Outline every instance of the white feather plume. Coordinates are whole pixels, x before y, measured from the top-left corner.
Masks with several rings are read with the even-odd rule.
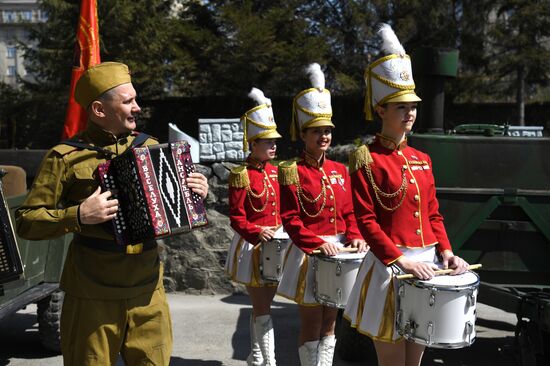
[[[383,23],[379,27],[377,32],[382,39],[382,50],[387,54],[396,54],[404,56],[406,53],[395,33],[389,24]]]
[[[248,97],[252,99],[259,105],[266,104],[269,106],[271,105],[271,100],[264,95],[263,91],[257,88],[253,87],[248,95]]]
[[[310,80],[313,87],[322,90],[325,88],[325,78],[324,74],[321,69],[320,65],[317,63],[313,63],[309,65],[308,65],[305,71],[307,75],[309,75]]]

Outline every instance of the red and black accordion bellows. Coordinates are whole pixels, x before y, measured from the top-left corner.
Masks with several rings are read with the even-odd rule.
[[[116,217],[112,222],[116,241],[121,245],[133,245],[148,240],[160,238],[188,231],[208,224],[206,211],[201,197],[187,186],[186,177],[195,170],[191,157],[189,144],[184,140],[167,144],[163,144],[132,148],[119,156],[99,166],[100,183],[103,190],[110,190],[119,202],[119,210]]]
[[[0,223],[1,227],[0,234],[0,283],[5,283],[18,278],[23,272],[23,267],[17,244],[15,235],[10,217],[9,210],[3,194],[2,185],[0,181]]]

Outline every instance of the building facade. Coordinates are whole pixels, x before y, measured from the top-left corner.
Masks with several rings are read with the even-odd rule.
[[[38,0],[0,0],[0,81],[10,85],[17,85],[19,78],[28,79],[32,77],[26,73],[23,52],[17,48],[18,42],[26,43],[28,40],[28,25],[34,23],[43,22],[47,20],[47,14],[39,9],[39,4]]]

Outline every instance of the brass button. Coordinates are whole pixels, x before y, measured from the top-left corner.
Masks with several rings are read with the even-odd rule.
[[[415,182],[415,179],[412,179],[411,177],[410,182],[412,184],[416,183]]]
[[[273,192],[271,192],[271,196],[274,196],[276,194]]]
[[[419,212],[417,211],[415,212],[414,213],[414,217],[417,217],[415,218],[419,217]]]
[[[67,234],[69,231],[69,229],[68,228],[64,228],[64,230]]]
[[[335,211],[334,210],[334,207],[330,207],[329,210],[331,212]]]
[[[416,232],[417,235],[420,235],[421,234],[421,230],[419,229],[417,229]]]
[[[271,215],[274,216],[275,216],[276,212],[272,212]]]
[[[415,195],[414,198],[415,201],[419,201],[420,198],[419,195]]]
[[[335,221],[334,218],[331,217],[329,220],[330,223],[333,223]]]
[[[402,170],[407,170],[407,165],[403,165],[402,168]]]
[[[276,204],[276,202],[272,202],[272,206],[275,206]]]
[[[330,200],[333,200],[334,198],[333,194],[332,196],[331,194],[329,197]]]
[[[401,156],[403,155],[402,151],[397,151],[397,154]]]

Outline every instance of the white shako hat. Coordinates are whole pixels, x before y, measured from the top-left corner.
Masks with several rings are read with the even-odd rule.
[[[413,79],[411,61],[410,56],[406,54],[404,49],[390,25],[382,23],[377,32],[382,37],[382,50],[386,55],[373,62],[366,68],[364,76],[367,90],[366,91],[364,110],[368,121],[372,121],[374,107],[385,104],[389,102],[417,102],[422,100],[415,93],[415,84]]]
[[[252,99],[259,105],[245,112],[241,118],[241,122],[243,126],[243,150],[248,152],[248,144],[257,139],[266,139],[279,138],[283,137],[276,130],[277,126],[274,120],[274,117],[271,100],[265,97],[264,93],[259,89],[253,87],[248,95]]]
[[[318,63],[312,63],[306,69],[306,74],[309,75],[312,87],[298,93],[293,100],[293,111],[292,120],[290,128],[290,132],[292,141],[296,141],[298,135],[306,128],[326,126],[335,127],[331,120],[332,116],[331,96],[329,91],[325,87],[325,77]]]

